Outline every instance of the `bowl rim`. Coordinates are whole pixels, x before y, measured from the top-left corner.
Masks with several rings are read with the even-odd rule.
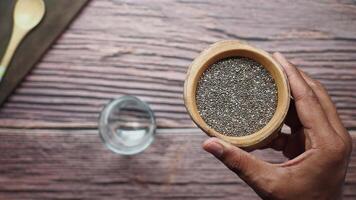
[[[191,64],[188,70],[184,84],[184,91],[183,93],[185,106],[190,116],[194,123],[208,135],[212,137],[216,137],[228,142],[236,146],[248,149],[248,148],[255,149],[263,146],[278,135],[278,133],[282,126],[290,105],[290,89],[287,77],[284,71],[278,62],[275,61],[270,54],[261,49],[252,46],[244,42],[237,40],[222,40],[211,45],[197,56]],[[234,51],[247,51],[255,55],[262,57],[270,62],[276,73],[274,79],[281,82],[281,89],[278,89],[278,102],[276,111],[269,122],[261,129],[254,133],[244,136],[231,136],[223,135],[207,125],[198,112],[195,99],[197,83],[199,80],[202,73],[206,70],[208,62],[222,54],[227,52],[231,52]]]

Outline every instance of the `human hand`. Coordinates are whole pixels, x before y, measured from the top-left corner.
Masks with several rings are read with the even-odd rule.
[[[352,141],[347,131],[344,127],[338,115],[336,108],[324,87],[318,82],[299,70],[292,64],[287,61],[281,53],[275,53],[273,56],[283,67],[288,77],[294,102],[291,106],[285,123],[291,128],[291,134],[285,134],[281,133],[279,137],[271,143],[270,147],[283,152],[290,160],[280,164],[272,164],[259,159],[253,155],[234,146],[216,138],[210,138],[204,142],[203,148],[212,154],[226,165],[229,169],[233,171],[243,180],[261,197],[265,199],[336,199],[341,198],[343,185],[350,156],[352,148]]]

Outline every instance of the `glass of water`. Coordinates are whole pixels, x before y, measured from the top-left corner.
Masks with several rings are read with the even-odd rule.
[[[101,113],[99,123],[99,133],[104,144],[111,150],[116,153],[124,155],[131,155],[139,153],[145,150],[153,142],[155,133],[156,126],[154,114],[150,108],[146,103],[135,97],[131,96],[123,96],[110,102],[106,105]]]

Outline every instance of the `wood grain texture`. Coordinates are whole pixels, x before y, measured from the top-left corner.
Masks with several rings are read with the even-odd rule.
[[[69,29],[44,57],[42,61],[24,81],[1,110],[0,125],[7,127],[20,127],[27,126],[60,128],[81,127],[86,128],[95,127],[99,111],[109,99],[126,94],[138,96],[150,104],[157,115],[159,127],[194,127],[184,107],[182,98],[183,82],[188,65],[199,52],[213,42],[223,39],[241,39],[270,52],[279,51],[285,54],[296,64],[326,85],[336,103],[343,120],[348,128],[356,128],[356,78],[356,66],[356,5],[347,3],[332,1],[300,1],[296,2],[280,1],[265,2],[258,0],[249,2],[217,1],[172,1],[156,0],[140,2],[130,1],[104,0],[106,1],[92,1]]]
[[[113,154],[103,146],[96,130],[52,130],[46,129],[36,130],[2,129],[0,133],[0,150],[2,154],[0,158],[0,199],[118,199],[122,200],[133,199],[259,199],[255,193],[243,182],[212,156],[200,149],[202,141],[207,138],[199,129],[159,129],[156,140],[150,148],[142,154],[130,157],[125,157]],[[356,182],[356,149],[352,154],[352,161],[349,168],[344,189],[344,199],[354,199],[356,192],[355,188]],[[283,161],[281,153],[269,150],[255,152],[257,156],[266,160],[277,163]],[[354,144],[356,146],[356,132],[353,132]]]
[[[65,0],[60,1],[52,0],[44,0],[45,4],[46,13],[40,24],[31,31],[22,41],[16,51],[6,72],[5,76],[0,83],[0,105],[2,104],[15,88],[31,69],[44,53],[65,29],[71,21],[78,13],[82,7],[86,4],[88,0],[75,0],[77,1]],[[3,55],[8,45],[12,31],[13,21],[13,9],[15,6],[16,1],[10,0],[2,0],[0,3],[0,22],[1,26],[0,37],[0,55]],[[63,10],[65,10],[66,15],[63,15]]]
[[[346,127],[350,130],[356,130],[356,4],[351,0],[283,1],[272,0],[234,1],[156,0],[140,1],[118,0],[98,0],[90,2],[70,28],[64,33],[0,110],[0,199],[259,199],[252,190],[217,161],[201,150],[200,143],[207,137],[195,128],[186,112],[183,102],[183,82],[188,65],[199,52],[210,44],[222,39],[240,39],[271,52],[280,51],[307,72],[324,83],[336,104]],[[126,94],[135,95],[148,102],[155,112],[159,128],[170,128],[158,132],[157,139],[149,151],[135,157],[125,158],[112,154],[102,146],[96,131],[98,113],[110,99]],[[356,199],[356,155],[354,150],[348,172],[344,195],[345,199]],[[275,162],[281,161],[281,155],[272,151],[257,153],[263,158]],[[355,145],[356,137],[353,131],[353,140]]]

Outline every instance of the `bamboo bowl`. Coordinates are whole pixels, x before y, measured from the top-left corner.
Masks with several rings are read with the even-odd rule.
[[[266,52],[260,49],[251,46],[244,42],[233,40],[217,42],[206,49],[193,61],[188,70],[184,85],[184,102],[187,110],[190,116],[197,126],[203,130],[208,135],[212,137],[216,137],[228,142],[236,146],[249,150],[260,148],[266,145],[277,136],[284,122],[290,103],[290,90],[286,75],[279,64]],[[200,115],[196,103],[196,89],[201,76],[206,69],[219,60],[236,56],[246,57],[255,60],[265,67],[274,79],[277,89],[277,107],[275,112],[270,121],[263,128],[256,132],[245,136],[226,136],[216,131],[207,124]]]

